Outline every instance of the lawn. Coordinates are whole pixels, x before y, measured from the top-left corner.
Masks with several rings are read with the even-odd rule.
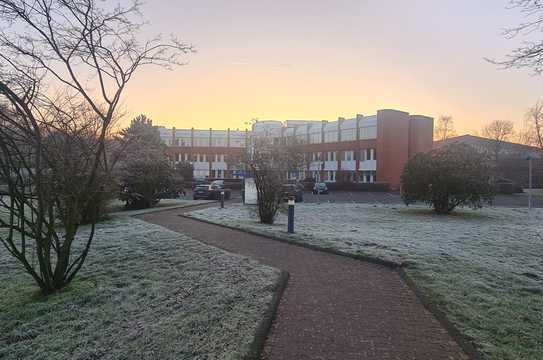
[[[242,359],[247,353],[257,327],[269,305],[279,276],[279,271],[243,257],[227,253],[161,227],[128,217],[114,217],[98,226],[91,252],[83,269],[74,283],[62,292],[46,297],[40,295],[30,277],[24,274],[4,249],[0,249],[0,357],[4,359],[196,359]]]
[[[424,292],[425,296],[446,313],[449,319],[461,331],[475,342],[487,360],[543,360],[543,209],[536,209],[531,212],[525,209],[489,208],[478,211],[462,209],[449,216],[437,215],[423,207],[416,207],[358,204],[298,204],[296,208],[296,235],[286,234],[286,217],[282,213],[274,226],[257,223],[254,211],[240,205],[231,206],[227,209],[210,208],[193,212],[191,216],[228,225],[286,238],[297,242],[404,263],[408,274]]]

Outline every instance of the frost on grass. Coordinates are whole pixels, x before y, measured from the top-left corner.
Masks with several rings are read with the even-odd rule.
[[[543,254],[543,209],[535,209],[530,212],[524,209],[489,208],[478,211],[460,209],[449,216],[437,215],[423,207],[414,207],[360,204],[301,204],[296,206],[295,235],[286,234],[286,216],[282,213],[274,226],[260,224],[251,209],[238,205],[223,209],[211,208],[191,212],[192,216],[219,223],[282,237],[295,241],[355,254],[360,254],[405,263],[408,272],[431,300],[442,309],[459,328],[476,342],[488,359],[498,360],[543,359]]]
[[[229,254],[158,226],[130,218],[115,218],[98,226],[92,250],[83,269],[72,285],[63,292],[44,298],[38,295],[34,284],[7,255],[5,251],[0,250],[0,357],[4,359],[217,359],[239,359],[245,354],[254,336],[256,327],[268,306],[279,274],[278,270],[264,266],[246,258]]]

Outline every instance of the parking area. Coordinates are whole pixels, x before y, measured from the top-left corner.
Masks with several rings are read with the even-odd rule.
[[[327,202],[336,203],[367,203],[390,204],[403,204],[401,197],[399,192],[368,192],[336,191],[332,191],[328,194],[324,195],[316,195],[309,191],[305,191],[303,201],[309,203]],[[497,195],[494,201],[493,205],[499,207],[512,207],[516,208],[528,206],[528,193],[505,195]],[[533,195],[533,207],[543,208],[543,195],[540,191]],[[241,192],[238,190],[232,190],[232,200],[237,201],[241,200]],[[192,199],[192,193],[190,189],[182,199]]]

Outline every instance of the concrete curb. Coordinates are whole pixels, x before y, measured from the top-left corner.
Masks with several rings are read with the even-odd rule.
[[[363,255],[352,254],[329,248],[316,246],[317,245],[299,243],[293,240],[287,239],[281,237],[241,228],[217,223],[183,214],[179,214],[178,216],[208,224],[239,231],[249,234],[266,238],[296,246],[307,248],[313,250],[351,258],[356,260],[369,262],[384,266],[397,271],[401,278],[415,294],[425,308],[432,313],[439,322],[468,356],[471,360],[484,360],[483,356],[471,339],[460,331],[457,328],[448,318],[446,314],[442,311],[426,296],[422,290],[405,270],[408,266],[405,264]]]
[[[253,341],[249,344],[249,352],[242,358],[245,360],[257,360],[261,359],[262,354],[266,340],[276,315],[278,307],[284,291],[288,283],[289,273],[285,271],[281,270],[280,274],[275,285],[274,293],[263,318],[257,326],[257,327]]]
[[[136,210],[128,210],[110,213],[106,214],[106,216],[113,217],[124,217],[122,216],[131,217],[142,216],[148,214],[178,209],[187,209],[197,207],[204,206],[216,203],[216,201],[211,201],[205,202],[206,203],[192,204],[181,204],[162,207],[158,207]]]
[[[403,281],[408,285],[427,310],[431,312],[434,316],[450,335],[458,344],[471,360],[483,360],[484,358],[471,338],[464,334],[452,323],[444,312],[436,306],[416,283],[410,275],[406,272],[405,267],[397,268],[398,272]]]

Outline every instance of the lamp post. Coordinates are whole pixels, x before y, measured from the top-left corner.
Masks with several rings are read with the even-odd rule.
[[[294,233],[294,213],[295,203],[295,199],[291,198],[288,201],[288,227],[287,231],[291,234]]]

